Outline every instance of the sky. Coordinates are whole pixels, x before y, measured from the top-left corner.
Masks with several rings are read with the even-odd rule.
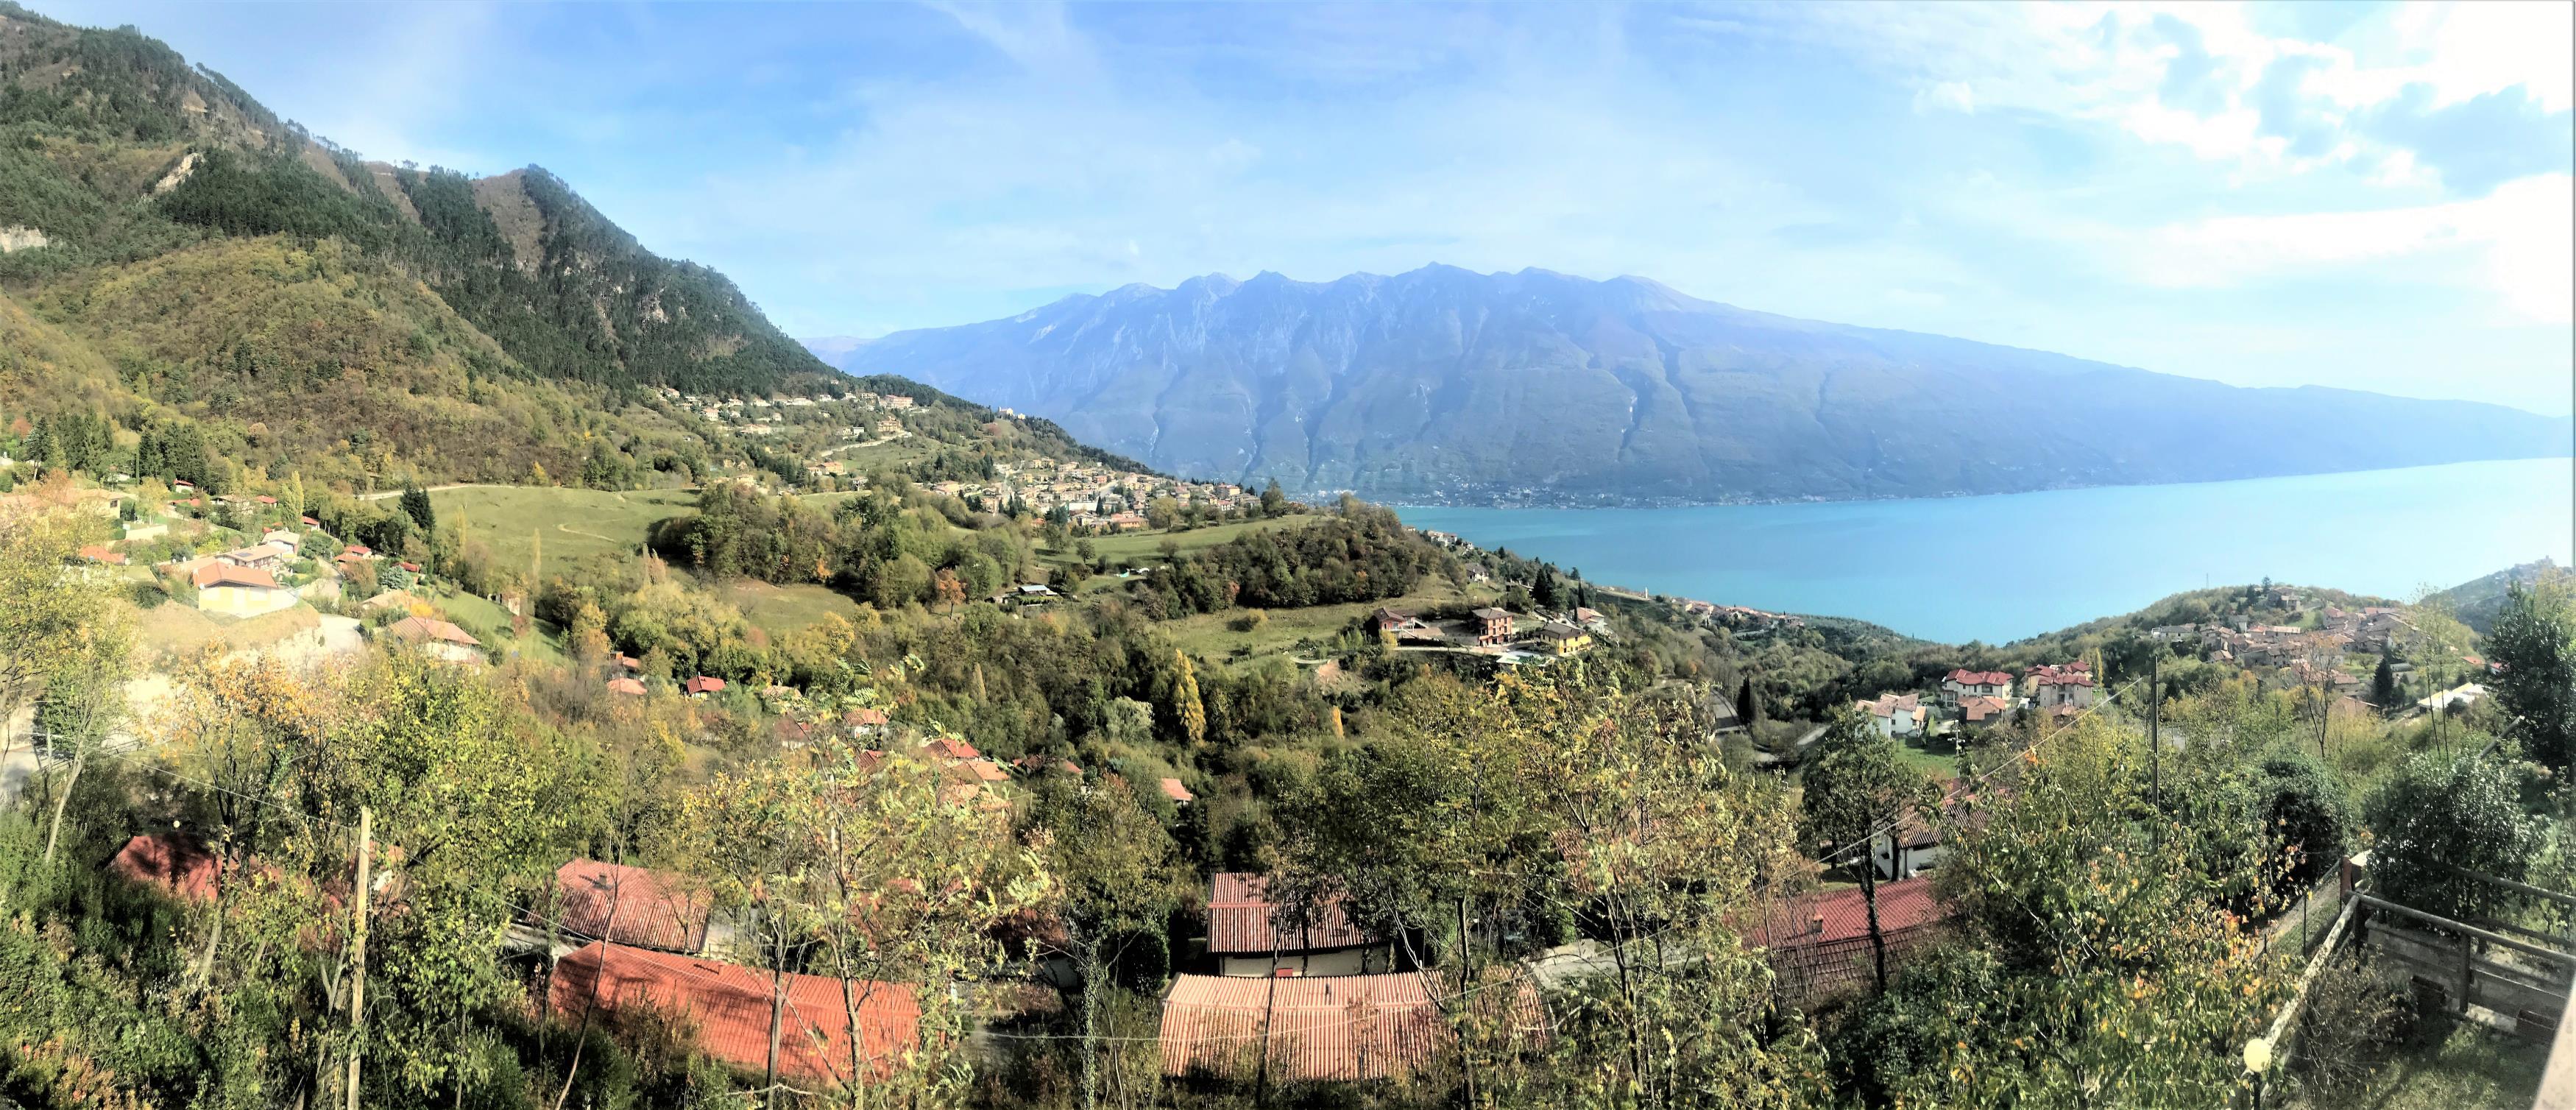
[[[1050,5],[257,4],[36,0],[42,13],[93,26],[131,23],[231,78],[277,112],[369,157],[485,173],[543,164],[655,250],[722,269],[793,336],[864,335],[1002,317],[1075,293],[1271,269],[1305,281],[1427,265],[1649,277],[1694,296],[1787,315],[1951,335],[2250,385],[2320,384],[2567,412],[2575,405],[2576,30],[2568,4],[1990,4]]]

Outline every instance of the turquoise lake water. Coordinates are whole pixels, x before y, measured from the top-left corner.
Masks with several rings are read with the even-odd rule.
[[[1398,508],[1406,522],[1578,569],[1591,581],[1727,604],[1859,618],[1928,640],[1999,643],[2134,610],[2179,590],[2271,579],[2406,599],[2426,584],[2446,587],[2547,555],[2565,566],[2576,559],[2576,459],[2479,463],[2203,484],[2114,487],[1966,498],[1645,509]]]

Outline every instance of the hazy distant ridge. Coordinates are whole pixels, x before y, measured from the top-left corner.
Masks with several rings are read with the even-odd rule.
[[[811,341],[808,346],[851,373],[901,373],[980,400],[1054,418],[1078,437],[1175,472],[1432,501],[1760,500],[1994,493],[2068,486],[2212,480],[2570,454],[2571,420],[2474,402],[2415,400],[2332,388],[2252,389],[1953,338],[1801,320],[1697,300],[1640,277],[1595,281],[1537,270],[1487,275],[1438,265],[1390,277],[1359,274],[1320,284],[1265,273],[1246,282],[1212,274],[1167,290],[1139,285],[1065,299],[1005,320],[892,334],[866,343]]]

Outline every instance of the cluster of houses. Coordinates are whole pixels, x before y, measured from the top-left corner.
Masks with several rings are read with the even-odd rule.
[[[1950,726],[1984,727],[2006,723],[2014,712],[2026,708],[2060,719],[2076,716],[2099,699],[2100,687],[2089,663],[2081,660],[2060,664],[2045,664],[2027,669],[2018,678],[2009,672],[1955,669],[1943,677],[1936,704],[1927,704],[1923,694],[1889,693],[1853,704],[1882,735],[1900,738],[1928,734]]]
[[[1770,612],[1739,605],[1720,605],[1694,599],[1677,599],[1683,613],[1742,634],[1762,635],[1778,629],[1792,629],[1804,626],[1804,619],[1795,615]]]
[[[1588,607],[1576,607],[1559,613],[1539,615],[1524,625],[1520,615],[1499,607],[1477,607],[1462,618],[1431,619],[1406,611],[1381,606],[1367,618],[1370,630],[1393,639],[1396,648],[1464,650],[1499,656],[1514,662],[1573,656],[1586,651],[1609,630],[1605,615]]]
[[[997,509],[1016,500],[1038,515],[1063,509],[1074,527],[1103,532],[1137,531],[1147,527],[1144,509],[1157,499],[1168,498],[1180,505],[1195,505],[1217,513],[1257,508],[1258,494],[1234,483],[1196,482],[1113,468],[1100,464],[1040,457],[1018,463],[996,463],[994,480],[987,482],[947,481],[929,484],[926,488],[963,499],[981,498],[988,507]]]

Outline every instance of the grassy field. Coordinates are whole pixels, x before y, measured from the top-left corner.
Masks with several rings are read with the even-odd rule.
[[[1313,515],[1302,514],[1271,519],[1232,522],[1176,532],[1152,530],[1089,538],[1099,558],[1115,562],[1160,563],[1162,544],[1169,539],[1179,551],[1187,552],[1213,547],[1250,532],[1273,528],[1300,526],[1320,518]],[[1057,566],[1069,563],[1075,558],[1075,550],[1069,547],[1060,551],[1050,549],[1041,551],[1041,558]]]
[[[447,614],[448,618],[486,644],[496,645],[537,662],[560,664],[568,659],[559,641],[540,624],[532,622],[530,634],[523,640],[512,635],[513,617],[500,605],[478,596],[461,592],[432,598],[432,603]]]
[[[793,632],[810,626],[829,613],[850,617],[858,612],[859,604],[846,596],[818,584],[773,585],[755,581],[741,581],[724,585],[718,590],[721,597],[738,608],[753,625],[774,634]]]
[[[647,530],[655,521],[694,510],[697,494],[675,490],[611,492],[559,487],[475,487],[432,492],[432,503],[441,521],[464,521],[468,538],[486,542],[505,563],[525,564],[541,543],[546,560],[572,560],[599,553],[631,554],[645,542]]]
[[[1420,609],[1465,600],[1490,601],[1490,593],[1454,589],[1445,579],[1427,579],[1416,591],[1388,601],[1274,610],[1237,610],[1193,616],[1165,623],[1162,627],[1182,650],[1206,659],[1226,661],[1237,666],[1249,665],[1270,656],[1295,655],[1295,644],[1302,639],[1326,640],[1381,605],[1401,609]],[[1265,614],[1260,627],[1238,632],[1230,625],[1253,611]]]
[[[1919,735],[1900,740],[1900,751],[1904,762],[1945,783],[1957,776],[1957,756],[1946,739],[1934,739],[1928,742]]]
[[[319,614],[309,606],[300,604],[281,611],[248,618],[211,615],[175,600],[138,612],[122,601],[116,604],[133,612],[137,647],[147,653],[165,653],[172,657],[185,655],[219,639],[235,650],[260,647],[319,627]]]

